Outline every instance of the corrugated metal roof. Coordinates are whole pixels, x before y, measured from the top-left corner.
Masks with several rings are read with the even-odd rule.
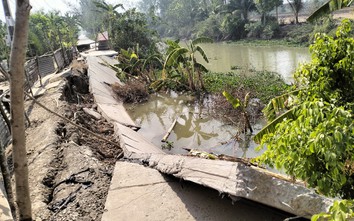
[[[79,39],[77,43],[77,46],[84,45],[89,45],[94,43],[96,42],[90,39],[86,38],[84,39]]]

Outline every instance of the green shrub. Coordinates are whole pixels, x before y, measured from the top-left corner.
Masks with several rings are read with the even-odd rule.
[[[350,35],[350,24],[346,19],[336,32],[336,37],[331,37],[325,34],[317,34],[315,43],[310,48],[312,55],[312,61],[300,67],[295,74],[297,92],[284,101],[285,95],[273,100],[266,108],[265,115],[272,118],[278,113],[286,112],[270,123],[265,131],[260,148],[266,147],[266,151],[259,157],[259,161],[283,170],[291,176],[305,180],[310,187],[315,187],[320,193],[331,196],[339,196],[347,199],[354,197],[353,187],[354,183],[354,126],[353,122],[354,100],[354,73],[353,69],[354,59],[354,40]]]

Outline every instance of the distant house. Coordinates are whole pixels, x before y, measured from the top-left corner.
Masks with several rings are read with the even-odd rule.
[[[85,36],[80,36],[78,41],[77,44],[77,49],[80,53],[81,52],[91,49],[91,45],[95,43],[96,42],[90,39]]]
[[[106,30],[105,32],[99,33],[98,34],[97,38],[98,46],[98,50],[108,50],[110,49],[109,44],[108,32]]]

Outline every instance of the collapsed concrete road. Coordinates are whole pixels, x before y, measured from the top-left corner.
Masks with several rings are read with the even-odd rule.
[[[175,177],[214,189],[235,199],[241,198],[246,199],[299,216],[309,218],[314,214],[327,211],[333,200],[319,195],[307,188],[302,184],[289,182],[288,180],[279,176],[275,176],[271,173],[263,169],[235,162],[202,159],[185,156],[173,155],[167,155],[147,140],[134,130],[136,126],[124,109],[123,104],[115,99],[109,85],[121,81],[115,76],[116,72],[107,67],[103,63],[114,64],[115,60],[107,57],[102,58],[98,57],[87,57],[88,70],[88,74],[90,81],[90,90],[102,115],[115,125],[115,132],[124,151],[124,155],[127,159],[142,163],[165,174],[173,175]],[[107,217],[103,220],[114,220],[114,211],[118,208],[112,207],[112,200],[120,197],[120,192],[113,187],[122,188],[127,188],[123,185],[121,186],[114,182],[124,182],[118,178],[123,176],[122,171],[116,169],[113,178],[111,187],[106,204],[107,211],[103,217]],[[118,162],[116,168],[122,167],[122,163]],[[145,215],[149,215],[149,211],[145,211]],[[140,168],[139,171],[147,171]],[[130,208],[133,214],[134,208]],[[125,201],[129,202],[129,197]],[[129,165],[126,165],[130,169]]]

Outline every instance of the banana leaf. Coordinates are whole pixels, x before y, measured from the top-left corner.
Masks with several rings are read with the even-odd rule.
[[[231,94],[226,91],[225,92],[224,90],[223,95],[227,100],[233,107],[234,108],[236,109],[242,105],[241,101],[237,98],[233,97]]]
[[[213,43],[213,40],[211,38],[205,37],[200,37],[198,38],[193,40],[191,44],[194,45],[200,44],[203,43]]]
[[[178,48],[174,50],[169,54],[168,55],[165,62],[164,67],[168,67],[171,66],[176,63],[177,60],[184,54],[188,53],[188,49],[184,48]]]
[[[276,119],[278,117],[277,114],[277,113],[289,108],[288,102],[289,98],[294,98],[301,90],[300,88],[299,90],[295,90],[290,92],[274,98],[270,100],[270,101],[264,109],[263,112],[268,121],[272,121]]]
[[[196,47],[196,51],[198,51],[202,56],[204,60],[208,63],[209,63],[209,61],[203,49],[199,46]]]
[[[260,143],[262,139],[262,138],[265,134],[269,134],[274,132],[276,128],[276,125],[281,122],[285,119],[295,119],[295,117],[296,117],[294,113],[296,109],[296,107],[293,107],[293,108],[287,111],[278,117],[270,123],[267,125],[253,137],[253,139],[256,143]]]

